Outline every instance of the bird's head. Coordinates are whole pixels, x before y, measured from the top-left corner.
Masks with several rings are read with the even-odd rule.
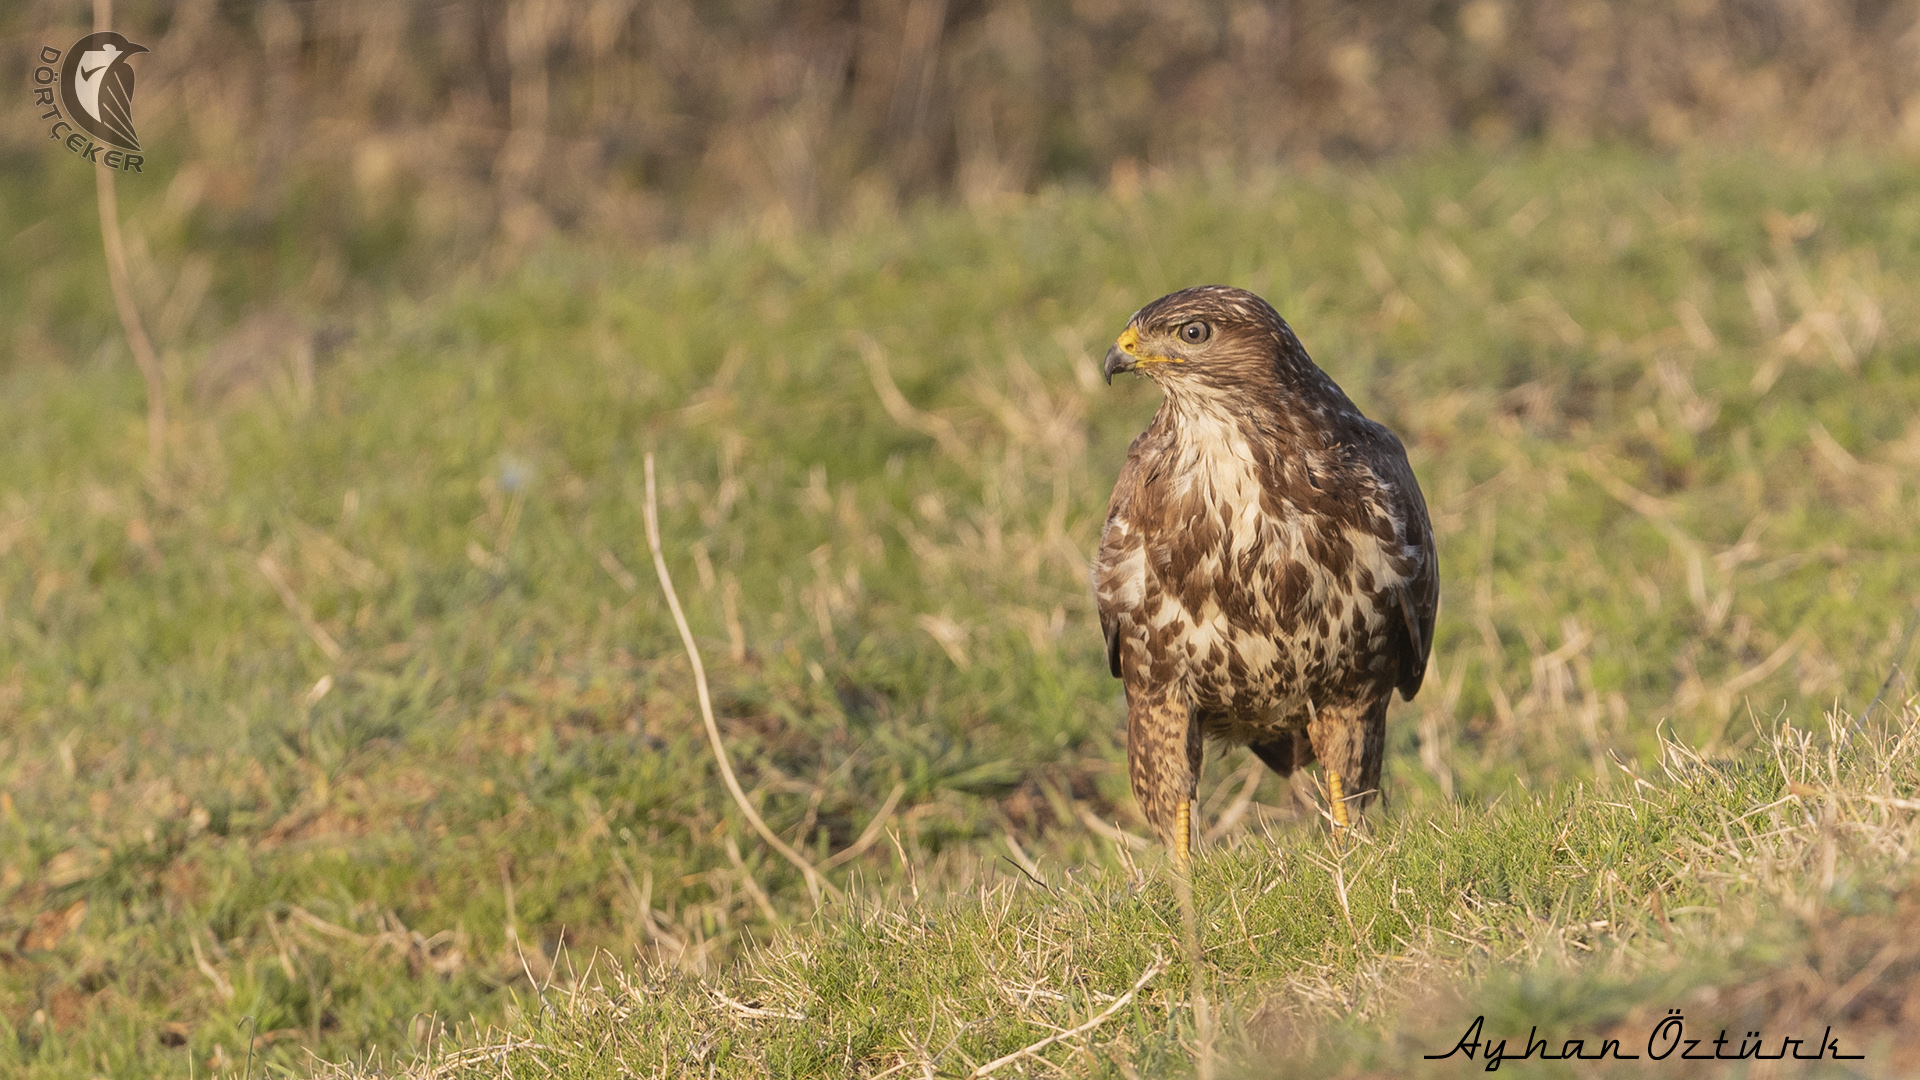
[[[1215,285],[1193,287],[1164,296],[1136,312],[1105,358],[1103,370],[1109,384],[1116,372],[1132,371],[1149,376],[1170,391],[1185,387],[1237,385],[1271,371],[1291,334],[1277,312],[1258,295],[1236,288]]]
[[[88,51],[101,51],[107,53],[107,60],[111,62],[128,56],[150,52],[147,47],[132,42],[117,32],[106,31],[94,34],[83,42],[93,42]]]

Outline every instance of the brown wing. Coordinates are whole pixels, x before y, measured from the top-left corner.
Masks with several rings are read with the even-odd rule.
[[[1411,700],[1420,689],[1428,662],[1439,601],[1437,553],[1425,500],[1399,439],[1386,427],[1368,421],[1370,440],[1367,457],[1403,527],[1402,546],[1413,565],[1408,580],[1398,588],[1398,605],[1406,641],[1399,660],[1396,686],[1405,700]]]
[[[1157,526],[1161,509],[1150,499],[1149,480],[1154,472],[1153,457],[1159,441],[1152,426],[1132,441],[1126,462],[1117,478],[1091,576],[1110,670],[1115,677],[1122,677],[1121,645],[1141,623],[1138,616],[1153,585],[1144,552],[1144,537]]]

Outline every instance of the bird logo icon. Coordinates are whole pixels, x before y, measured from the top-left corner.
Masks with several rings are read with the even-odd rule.
[[[131,42],[117,32],[106,31],[86,36],[69,49],[60,74],[60,90],[69,118],[100,141],[133,152],[141,149],[131,116],[134,76],[129,60],[132,55],[149,52],[148,48]]]

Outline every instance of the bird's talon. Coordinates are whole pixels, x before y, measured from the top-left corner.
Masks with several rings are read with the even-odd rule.
[[[1326,775],[1329,798],[1336,833],[1344,833],[1351,828],[1340,775],[1336,771],[1328,770]]]

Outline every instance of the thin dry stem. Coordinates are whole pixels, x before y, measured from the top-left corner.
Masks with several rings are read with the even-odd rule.
[[[1224,810],[1214,824],[1203,834],[1202,844],[1212,844],[1224,838],[1234,830],[1250,808],[1265,771],[1265,764],[1255,760],[1245,771],[1240,788],[1230,805]]]
[[[198,941],[198,931],[190,934],[190,945],[197,968],[212,984],[222,999],[232,1001],[236,992],[230,980],[223,975],[205,958]]]
[[[287,581],[276,561],[264,552],[256,559],[256,567],[272,586],[289,612],[330,661],[338,662],[343,654],[343,649],[327,630],[317,620]]]
[[[650,452],[644,459],[646,492],[645,519],[648,540],[654,566],[669,607],[694,672],[698,702],[708,737],[724,781],[736,804],[762,839],[800,870],[816,900],[822,890],[842,901],[843,894],[823,877],[807,859],[787,844],[770,828],[751,804],[736,777],[714,716],[708,685],[699,651],[677,596],[663,554],[658,521],[654,458]]]
[[[889,415],[902,426],[932,438],[949,457],[963,464],[973,462],[974,454],[952,423],[943,417],[917,409],[903,395],[891,377],[884,352],[876,341],[863,336],[858,341],[875,390]]]
[[[1164,964],[1158,957],[1141,975],[1127,992],[1118,998],[1099,1014],[1077,1027],[1060,1032],[982,1065],[969,1075],[972,1080],[987,1076],[1005,1066],[1026,1057],[1032,1056],[1060,1041],[1088,1033],[1130,1003],[1141,989],[1164,968]]]
[[[769,896],[759,884],[745,863],[734,838],[729,834],[725,839],[725,851],[730,861],[741,876],[743,885],[769,923],[776,926],[781,925],[783,921],[772,904]]]
[[[164,467],[166,414],[163,376],[158,357],[134,303],[129,277],[125,247],[119,224],[113,169],[95,168],[97,200],[109,281],[120,322],[145,383],[148,412],[147,417],[149,470],[157,474]],[[95,32],[111,30],[112,0],[94,0]]]
[[[861,835],[847,848],[827,859],[822,865],[822,869],[830,869],[858,857],[879,839],[885,826],[906,790],[905,783],[897,783],[880,809],[873,817]]]
[[[1102,820],[1083,804],[1075,802],[1074,807],[1083,824],[1091,831],[1121,847],[1143,852],[1153,848],[1153,840],[1128,832]]]

